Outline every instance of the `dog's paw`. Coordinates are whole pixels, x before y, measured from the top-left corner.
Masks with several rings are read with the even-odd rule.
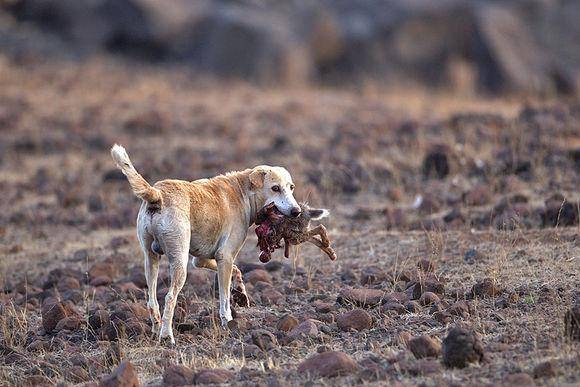
[[[159,344],[162,344],[174,346],[175,345],[175,341],[173,333],[172,328],[167,326],[162,326],[159,332],[159,335],[158,340]]]
[[[175,347],[176,345],[175,339],[172,337],[168,336],[166,337],[159,337],[158,341],[159,345],[167,347]]]
[[[233,303],[238,306],[243,307],[249,307],[250,305],[250,300],[246,292],[236,288],[234,290],[233,288],[231,294]]]

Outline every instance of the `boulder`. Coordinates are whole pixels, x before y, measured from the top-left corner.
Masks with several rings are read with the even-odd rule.
[[[350,287],[341,289],[336,301],[341,304],[346,305],[352,304],[361,307],[373,307],[381,304],[384,300],[386,294],[384,291],[376,289],[358,288],[351,288]]]
[[[280,318],[277,324],[277,329],[280,331],[284,332],[288,332],[290,331],[297,326],[299,322],[297,318],[290,314],[287,314]]]
[[[465,368],[471,363],[479,362],[483,360],[484,356],[484,350],[481,341],[475,332],[459,327],[455,327],[450,330],[447,336],[443,341],[443,362],[447,367],[454,368]]]
[[[357,364],[350,356],[343,352],[334,351],[330,351],[316,354],[303,361],[298,368],[298,373],[307,374],[320,377],[331,377],[350,374],[356,372],[358,368]]]
[[[231,371],[223,369],[203,369],[195,374],[194,379],[194,384],[222,384],[230,382],[236,375]]]
[[[441,353],[441,343],[437,340],[425,335],[424,336],[416,337],[412,339],[408,342],[408,347],[409,349],[417,359],[420,359],[428,357],[438,357]]]
[[[99,384],[99,387],[139,387],[140,385],[137,373],[132,364],[128,361],[124,361],[109,375],[102,379]]]
[[[189,385],[193,384],[194,378],[194,372],[189,368],[182,365],[172,365],[165,368],[163,376],[163,386],[170,387],[182,386]]]
[[[369,313],[362,309],[356,309],[343,313],[338,316],[336,321],[339,328],[344,331],[349,331],[352,329],[359,331],[372,328],[373,323],[373,319]]]
[[[116,274],[116,270],[115,266],[111,263],[103,262],[97,262],[91,266],[88,272],[90,281],[98,277],[105,276],[111,279],[115,278]]]
[[[45,299],[42,305],[41,313],[42,319],[42,325],[44,329],[47,333],[51,333],[57,326],[59,322],[67,316],[67,312],[65,308],[61,302],[54,298],[48,297],[50,298]]]
[[[426,306],[436,304],[440,302],[440,299],[435,293],[431,292],[424,292],[419,299],[419,303],[423,306]]]
[[[251,332],[251,337],[253,344],[257,346],[264,351],[268,351],[274,348],[278,347],[278,341],[275,335],[269,331],[265,329],[258,329]]]
[[[311,319],[307,319],[295,327],[288,333],[288,337],[291,341],[300,339],[304,340],[305,339],[311,339],[317,337],[319,333],[318,328],[315,322]]]
[[[493,297],[497,296],[501,292],[496,283],[494,279],[488,277],[478,282],[472,287],[471,294],[474,297],[484,298],[489,297]]]
[[[253,285],[254,285],[258,282],[265,282],[271,284],[272,282],[272,278],[270,274],[265,270],[261,269],[255,269],[245,274],[244,275],[244,281]]]

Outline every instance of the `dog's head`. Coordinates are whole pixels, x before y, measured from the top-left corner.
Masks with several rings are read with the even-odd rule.
[[[296,217],[301,214],[301,209],[293,195],[294,185],[290,174],[285,168],[279,167],[274,167],[262,165],[252,169],[249,176],[251,190],[261,197],[263,204],[274,203],[280,212],[287,216]]]

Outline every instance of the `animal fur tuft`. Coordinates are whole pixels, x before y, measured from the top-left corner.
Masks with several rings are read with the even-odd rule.
[[[162,198],[159,190],[151,186],[136,170],[132,164],[130,159],[124,147],[116,144],[111,149],[111,154],[118,167],[127,178],[135,195],[148,203],[160,203]]]
[[[310,219],[315,220],[319,220],[326,217],[330,215],[330,214],[329,210],[325,209],[317,209],[315,210],[311,210],[312,218]]]

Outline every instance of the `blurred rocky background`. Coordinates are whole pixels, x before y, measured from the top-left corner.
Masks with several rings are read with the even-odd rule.
[[[324,0],[315,2],[263,0],[190,1],[184,0],[0,0],[0,49],[23,61],[48,55],[73,60],[97,54],[110,53],[132,60],[154,63],[177,63],[189,65],[193,70],[222,77],[240,78],[267,85],[321,85],[344,86],[380,81],[387,85],[416,85],[487,94],[522,93],[538,95],[577,94],[580,83],[580,3],[573,0],[441,1],[409,0]]]

